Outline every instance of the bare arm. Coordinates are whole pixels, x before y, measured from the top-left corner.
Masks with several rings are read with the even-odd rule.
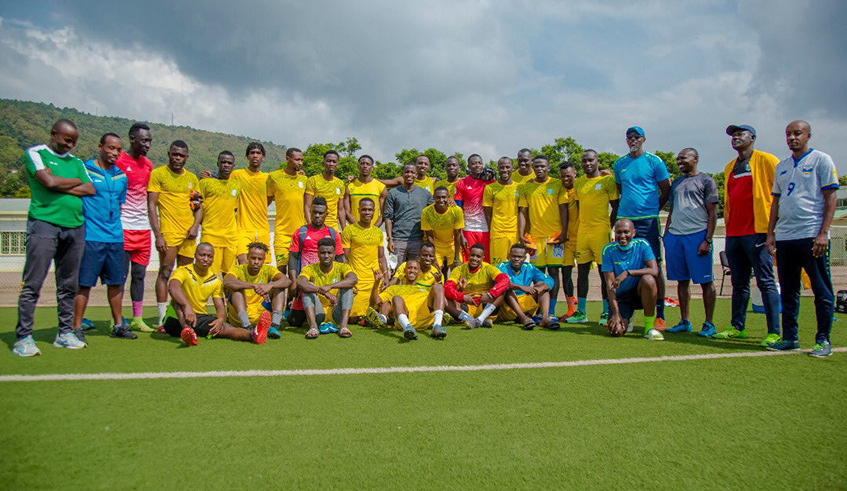
[[[308,224],[309,221],[310,213],[312,203],[314,199],[314,196],[308,193],[304,193],[304,216]]]
[[[187,236],[188,239],[195,239],[199,232],[200,224],[202,220],[204,213],[203,208],[201,203],[197,209],[194,214],[194,221],[193,225],[189,228]]]
[[[387,188],[384,188],[381,193],[379,197],[379,203],[380,211],[379,216],[376,221],[374,225],[378,228],[382,226],[384,222],[384,207],[385,199],[387,195]]]
[[[560,220],[562,231],[559,236],[559,242],[564,243],[567,238],[568,222],[569,218],[568,213],[568,207],[566,203],[563,203],[558,205],[560,213]]]
[[[523,243],[525,243],[524,237],[527,231],[526,229],[527,219],[526,215],[528,209],[525,207],[519,207],[518,220],[518,233],[519,239]]]
[[[775,226],[778,218],[779,208],[779,198],[775,196],[772,202],[769,219],[766,243],[767,250],[769,254],[774,255],[776,250],[775,237]]]
[[[608,301],[610,312],[610,316],[613,318],[619,318],[620,316],[618,305],[615,292],[615,277],[614,272],[603,272],[603,275],[606,286],[606,290],[608,293]]]
[[[165,253],[167,246],[161,234],[158,213],[158,204],[159,192],[147,192],[148,206],[148,216],[151,228],[153,232],[155,241],[155,248],[161,253]]]
[[[670,224],[672,220],[673,206],[671,205],[669,209],[668,217],[667,217],[663,234],[663,236],[667,234],[669,229]]]
[[[238,279],[232,274],[228,273],[224,278],[223,284],[226,289],[233,291],[237,291],[250,290],[254,288],[255,284],[242,281]]]
[[[671,186],[670,179],[666,179],[659,182],[658,185],[660,191],[659,202],[659,209],[663,208],[669,199]]]
[[[402,176],[398,176],[394,178],[387,180],[378,180],[383,184],[388,188],[392,188],[403,184],[403,180]]]
[[[77,178],[66,178],[55,176],[52,173],[49,169],[46,168],[36,171],[35,177],[43,186],[52,191],[65,193],[78,186],[82,185],[82,181]]]
[[[92,196],[96,194],[96,191],[94,187],[93,183],[84,183],[73,188],[65,192],[68,194],[79,197],[88,196]]]
[[[829,239],[828,235],[836,207],[836,189],[828,189],[823,191],[824,202],[823,217],[821,227],[813,244],[812,251],[814,257],[820,257],[825,253],[829,246]]]
[[[168,290],[176,309],[182,313],[183,327],[194,327],[196,320],[196,316],[181,287],[180,280],[173,279],[168,282]]]
[[[610,216],[610,224],[613,228],[615,226],[614,225],[617,220],[617,215],[619,204],[619,200],[615,199],[617,200],[610,200],[611,211]]]
[[[491,229],[492,219],[492,207],[485,206],[487,207],[483,207],[484,214],[487,225],[488,228]]]

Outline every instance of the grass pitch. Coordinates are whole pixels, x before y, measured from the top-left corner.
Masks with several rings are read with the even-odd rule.
[[[804,355],[497,371],[160,380],[116,380],[0,383],[0,407],[6,415],[0,427],[0,482],[3,488],[125,489],[436,488],[619,488],[847,488],[847,354],[839,353],[820,361]],[[89,311],[99,328],[88,335],[90,348],[80,351],[53,349],[55,309],[38,310],[36,338],[44,356],[31,359],[0,355],[0,375],[27,374],[384,367],[542,362],[756,351],[765,332],[763,315],[748,314],[750,341],[706,340],[691,334],[666,334],[666,342],[649,342],[634,335],[612,340],[603,327],[565,326],[560,332],[524,331],[512,323],[469,332],[451,324],[447,340],[405,341],[400,333],[357,328],[349,341],[331,335],[312,341],[303,338],[304,330],[284,330],[282,339],[260,346],[223,340],[200,340],[200,345],[186,350],[176,339],[141,334],[137,341],[109,339],[106,308]],[[814,330],[813,302],[804,298],[800,323],[803,348],[811,347]],[[0,309],[1,337],[9,349],[14,341],[15,309]],[[717,326],[729,324],[729,301],[718,302]],[[845,346],[847,340],[836,321],[832,336],[834,346]],[[669,324],[676,323],[678,310],[667,309]],[[589,317],[596,319],[600,304],[589,305]],[[695,327],[702,307],[694,302]]]

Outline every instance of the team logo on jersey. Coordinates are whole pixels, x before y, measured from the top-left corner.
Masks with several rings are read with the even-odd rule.
[[[234,188],[231,192],[232,196],[236,196],[237,194],[237,190],[235,189]]]
[[[191,189],[192,189],[193,184],[192,183],[188,183],[188,188]]]
[[[596,190],[601,190],[602,185],[600,184],[596,184],[594,188]]]
[[[127,166],[127,167],[126,171],[129,172],[133,171],[132,170],[131,166]]]
[[[337,195],[340,195],[340,189],[336,188],[335,190]]]
[[[299,181],[298,182],[298,186],[301,188],[305,187],[304,186],[303,182]]]
[[[554,190],[552,189],[547,189],[547,193],[548,195],[552,195]]]

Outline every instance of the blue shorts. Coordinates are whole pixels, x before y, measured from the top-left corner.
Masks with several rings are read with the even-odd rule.
[[[94,287],[99,276],[102,285],[124,285],[126,277],[126,272],[124,244],[122,242],[112,243],[86,241],[84,255],[81,263],[78,284],[82,287]]]
[[[634,287],[623,292],[616,292],[616,299],[620,316],[624,319],[628,319],[632,318],[634,311],[643,309],[642,302],[637,290],[637,283]]]
[[[713,255],[711,249],[704,255],[698,255],[698,249],[700,245],[706,238],[706,230],[692,234],[684,235],[675,235],[669,232],[665,234],[664,241],[666,256],[665,266],[668,280],[675,281],[691,281],[696,284],[705,284],[713,281]]]
[[[635,227],[635,237],[647,240],[656,259],[658,264],[662,264],[662,251],[661,240],[659,230],[659,222],[657,218],[648,218],[644,219],[631,219]]]

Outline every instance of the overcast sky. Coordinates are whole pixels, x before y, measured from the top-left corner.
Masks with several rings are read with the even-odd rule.
[[[813,127],[812,146],[832,155],[842,174],[847,170],[846,30],[847,2],[841,1],[540,1],[465,1],[419,2],[377,1],[198,1],[148,0],[144,2],[0,0],[0,97],[48,102],[93,113],[168,123],[173,112],[177,124],[256,137],[291,146],[358,138],[365,152],[388,162],[400,148],[438,148],[446,152],[481,153],[486,160],[514,154],[523,146],[538,148],[558,137],[572,136],[584,146],[624,154],[624,131],[630,124],[645,127],[648,151],[696,147],[701,153],[701,170],[718,171],[734,156],[724,131],[727,124],[752,124],[760,133],[757,147],[785,159],[784,126],[793,119],[807,119]]]

